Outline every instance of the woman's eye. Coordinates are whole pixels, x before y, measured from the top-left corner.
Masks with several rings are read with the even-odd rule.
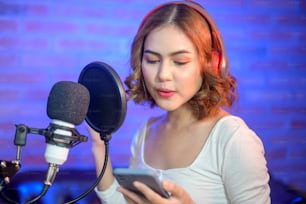
[[[146,59],[146,62],[149,64],[155,64],[159,62],[159,60],[154,60]]]
[[[174,61],[175,64],[180,66],[184,65],[188,63],[187,61]]]

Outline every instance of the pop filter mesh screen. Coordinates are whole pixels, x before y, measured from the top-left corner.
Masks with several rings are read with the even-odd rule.
[[[121,81],[119,77],[115,71],[108,65],[104,63],[100,62],[94,62],[87,65],[83,70],[80,75],[79,79],[79,83],[83,84],[89,91],[90,95],[90,102],[86,118],[86,120],[91,127],[97,131],[101,133],[105,133],[109,134],[117,130],[121,125],[124,120],[126,112],[126,101],[124,89]]]

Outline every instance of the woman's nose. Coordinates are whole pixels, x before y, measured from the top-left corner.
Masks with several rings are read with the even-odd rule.
[[[172,79],[172,73],[170,65],[165,62],[161,62],[159,67],[158,74],[158,79],[161,81],[168,81]]]

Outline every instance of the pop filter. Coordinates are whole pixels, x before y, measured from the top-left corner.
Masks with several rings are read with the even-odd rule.
[[[91,128],[100,133],[101,136],[110,135],[118,129],[122,124],[125,118],[126,114],[126,97],[124,88],[119,76],[108,64],[101,62],[92,62],[84,67],[79,77],[78,82],[83,85],[87,88],[90,94],[90,102],[87,114],[85,119]]]

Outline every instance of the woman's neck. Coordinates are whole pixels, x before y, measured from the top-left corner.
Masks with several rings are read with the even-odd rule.
[[[194,114],[193,113],[191,109],[185,106],[184,106],[180,108],[175,110],[176,111],[168,111],[166,115],[163,122],[168,126],[173,127],[184,127],[190,125],[198,120]]]
[[[174,128],[179,128],[189,126],[193,124],[213,121],[217,118],[222,117],[226,115],[228,115],[228,113],[222,109],[220,109],[212,114],[209,115],[201,119],[198,119],[188,107],[181,107],[181,108],[174,111],[168,112],[164,118],[163,122],[167,125],[166,126]]]

